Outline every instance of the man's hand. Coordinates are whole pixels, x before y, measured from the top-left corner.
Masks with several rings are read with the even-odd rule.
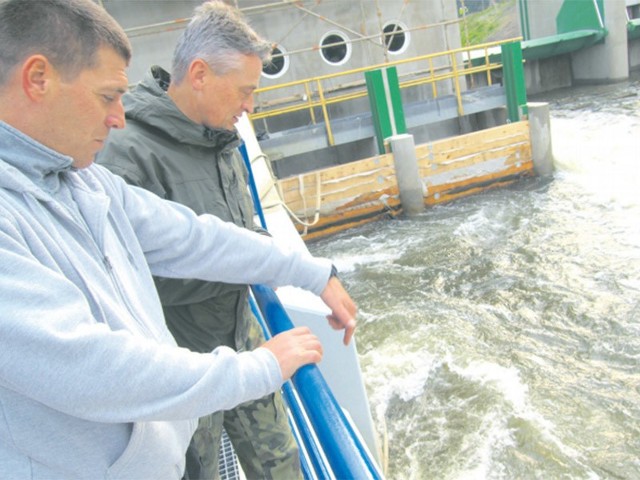
[[[273,337],[261,346],[266,348],[272,352],[278,361],[284,381],[288,380],[301,366],[312,363],[317,363],[321,361],[323,353],[322,346],[319,340],[311,331],[308,327],[297,327],[279,334]]]
[[[337,277],[331,277],[321,295],[321,298],[324,302],[331,310],[331,314],[326,317],[333,329],[338,330],[345,329],[343,341],[345,345],[349,344],[356,328],[356,321],[355,319],[357,308],[354,302],[346,291]]]

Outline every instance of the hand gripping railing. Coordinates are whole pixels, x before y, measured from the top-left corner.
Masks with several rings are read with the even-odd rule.
[[[323,478],[328,474],[338,479],[383,479],[380,471],[371,454],[337,402],[316,365],[307,365],[300,368],[293,376],[292,383],[300,399],[306,415],[293,413],[299,417],[294,420],[300,424],[310,426],[315,434],[323,451],[322,459],[312,459],[312,463],[321,463],[326,460],[331,473],[325,471],[319,475]],[[294,326],[272,288],[261,285],[253,285],[252,291],[272,336],[290,329]],[[310,431],[303,434],[310,435]]]

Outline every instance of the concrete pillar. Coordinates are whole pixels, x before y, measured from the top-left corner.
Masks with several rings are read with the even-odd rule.
[[[630,71],[640,69],[640,38],[635,38],[629,42],[628,49],[629,61],[629,65]]]
[[[414,215],[424,211],[424,188],[420,177],[417,160],[413,135],[407,134],[393,136],[388,138],[389,143],[393,154],[395,169],[403,212],[408,215]]]
[[[535,174],[542,176],[549,176],[553,174],[554,169],[551,137],[549,107],[548,103],[534,103],[530,102],[528,105],[528,111],[532,154]]]
[[[624,80],[629,77],[629,70],[626,8],[625,2],[618,0],[604,0],[604,25],[608,32],[603,44],[599,44],[576,52],[572,57],[572,66],[574,81],[578,83],[611,82]]]

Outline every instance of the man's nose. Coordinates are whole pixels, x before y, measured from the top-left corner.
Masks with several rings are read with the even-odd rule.
[[[248,99],[243,102],[243,110],[248,113],[253,113],[254,105],[254,99],[252,94]]]
[[[121,129],[125,127],[126,122],[125,118],[124,107],[121,102],[118,102],[118,106],[110,112],[107,117],[106,123],[109,128]]]

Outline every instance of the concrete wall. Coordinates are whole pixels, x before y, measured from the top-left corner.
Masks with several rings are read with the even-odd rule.
[[[573,84],[572,63],[570,54],[567,54],[544,59],[528,61],[524,64],[525,81],[527,94],[532,95],[561,88],[569,87]]]
[[[526,2],[529,20],[529,31],[531,39],[554,35],[557,33],[555,20],[564,0],[528,0]],[[521,7],[520,2],[517,2],[518,10]]]
[[[604,0],[604,13],[605,27],[608,31],[604,43],[576,52],[572,56],[573,77],[576,83],[607,82],[619,81],[628,78],[629,74],[628,49],[627,29],[626,28],[627,20],[625,3],[618,0]]]
[[[628,49],[628,53],[629,69],[634,71],[640,69],[640,37],[629,42]]]
[[[290,52],[288,71],[276,79],[263,77],[261,87],[382,63],[389,61],[458,48],[460,44],[458,23],[435,26],[443,21],[458,19],[455,0],[408,2],[401,0],[326,0],[319,2],[309,0],[278,5],[272,0],[233,0],[232,3],[242,9],[249,22],[259,34]],[[169,69],[174,45],[185,24],[179,20],[188,19],[202,0],[166,0],[155,2],[136,0],[102,0],[102,4],[126,30],[165,22],[169,24],[153,29],[147,29],[147,33],[131,32],[134,56],[129,72],[131,83],[138,82],[150,64],[158,64]],[[334,31],[340,32],[352,42],[350,59],[342,65],[331,65],[322,59],[318,47],[323,36]],[[407,29],[407,47],[398,53],[386,55],[381,42],[382,27],[389,22],[398,23]],[[360,40],[371,35],[376,36],[368,40]],[[412,30],[430,24],[429,28]],[[361,75],[353,80],[362,80]]]
[[[303,9],[290,4],[287,8],[278,8],[246,13],[251,23],[258,32],[291,52],[289,70],[278,79],[263,78],[261,85],[266,86],[311,77],[336,73],[342,71],[430,53],[460,47],[458,25],[440,26],[408,32],[408,45],[401,53],[385,55],[380,36],[383,25],[389,22],[397,22],[410,30],[419,27],[457,18],[454,1],[436,2],[405,2],[401,0],[378,1],[374,0],[325,0],[321,2],[301,2]],[[351,41],[351,59],[339,66],[329,64],[323,60],[317,47],[324,35],[331,31],[339,31]],[[240,5],[265,3],[257,1],[249,2],[240,0]],[[330,81],[329,86],[340,87],[337,80],[333,86]],[[354,80],[362,80],[360,73]],[[372,39],[360,40],[373,35]],[[339,82],[349,82],[347,78]]]
[[[533,93],[574,84],[598,82],[613,82],[629,78],[629,67],[633,68],[636,63],[640,64],[640,59],[636,61],[634,57],[638,55],[636,47],[628,42],[626,25],[627,19],[625,2],[620,0],[604,0],[604,25],[608,32],[604,42],[564,56],[558,57],[557,61],[552,59],[545,65],[544,60],[529,68],[527,83]],[[528,0],[526,3],[529,16],[530,38],[534,39],[557,34],[556,18],[565,0]],[[571,82],[567,85],[565,80],[569,71]]]
[[[628,50],[628,58],[630,70],[640,70],[640,38],[636,38],[629,43]],[[625,0],[630,19],[637,21],[640,17],[640,0]]]
[[[196,0],[163,0],[162,2],[109,0],[100,0],[104,7],[128,32],[133,49],[133,57],[128,72],[130,83],[138,83],[151,64],[157,64],[168,70],[170,67],[173,50],[178,37],[185,23],[179,23],[159,27],[151,33],[140,34],[128,31],[133,28],[188,18],[192,15],[194,8],[203,2]]]

